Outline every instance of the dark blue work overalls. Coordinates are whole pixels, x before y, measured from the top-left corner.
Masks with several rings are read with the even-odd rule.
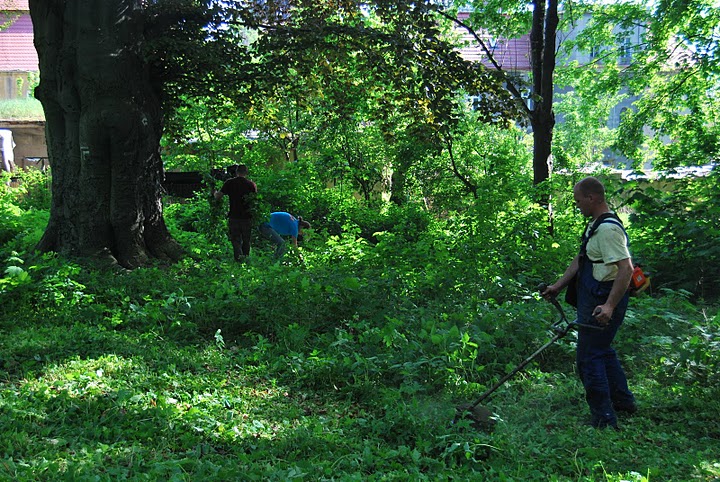
[[[576,355],[577,370],[586,392],[586,399],[591,411],[593,427],[617,426],[616,410],[635,406],[634,395],[629,390],[625,373],[611,344],[624,318],[628,303],[629,296],[627,292],[615,309],[610,323],[602,330],[579,328]],[[598,282],[592,275],[593,263],[586,258],[581,260],[578,275],[577,319],[580,324],[600,325],[592,314],[597,306],[605,303],[611,290],[613,281]]]

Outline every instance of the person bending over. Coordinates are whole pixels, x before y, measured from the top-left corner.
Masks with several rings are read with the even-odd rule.
[[[308,229],[311,227],[310,223],[302,219],[302,217],[296,217],[289,213],[285,212],[272,212],[270,216],[269,220],[258,227],[263,237],[272,241],[276,246],[274,254],[275,259],[280,259],[285,253],[287,249],[286,241],[282,236],[290,236],[294,247],[298,247],[298,238],[302,238],[303,229]]]

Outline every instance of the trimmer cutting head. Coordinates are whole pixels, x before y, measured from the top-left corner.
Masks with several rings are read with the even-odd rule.
[[[492,411],[483,406],[466,403],[456,407],[456,413],[454,423],[461,419],[465,419],[470,420],[472,427],[480,431],[492,432],[496,424],[496,420]]]

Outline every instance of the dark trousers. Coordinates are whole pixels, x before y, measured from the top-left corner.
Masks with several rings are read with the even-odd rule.
[[[634,396],[629,390],[626,376],[615,351],[611,345],[624,319],[628,302],[627,293],[614,311],[611,321],[603,330],[579,329],[576,356],[578,373],[585,389],[586,399],[591,411],[593,425],[597,427],[612,426],[618,424],[615,409],[635,406]],[[599,325],[592,314],[595,307],[605,303],[612,287],[612,282],[597,282],[592,276],[592,263],[583,263],[579,274],[580,278],[578,293],[578,322],[584,324]]]
[[[259,230],[262,236],[267,239],[271,240],[275,245],[275,250],[274,255],[275,259],[280,259],[285,253],[287,249],[286,243],[284,239],[271,227],[269,223],[264,223],[259,226]]]
[[[233,249],[233,253],[235,261],[239,261],[250,255],[251,242],[252,224],[252,219],[240,219],[228,218],[229,236]]]

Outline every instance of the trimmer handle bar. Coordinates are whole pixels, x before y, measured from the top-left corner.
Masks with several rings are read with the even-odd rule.
[[[549,300],[557,309],[560,315],[560,319],[551,325],[551,329],[557,333],[562,333],[563,336],[568,333],[570,329],[577,329],[584,328],[602,331],[605,327],[583,323],[579,323],[576,318],[573,322],[568,321],[564,311],[556,297]],[[538,286],[538,290],[541,294],[547,289],[548,285],[543,282]],[[563,323],[568,323],[563,327]]]

